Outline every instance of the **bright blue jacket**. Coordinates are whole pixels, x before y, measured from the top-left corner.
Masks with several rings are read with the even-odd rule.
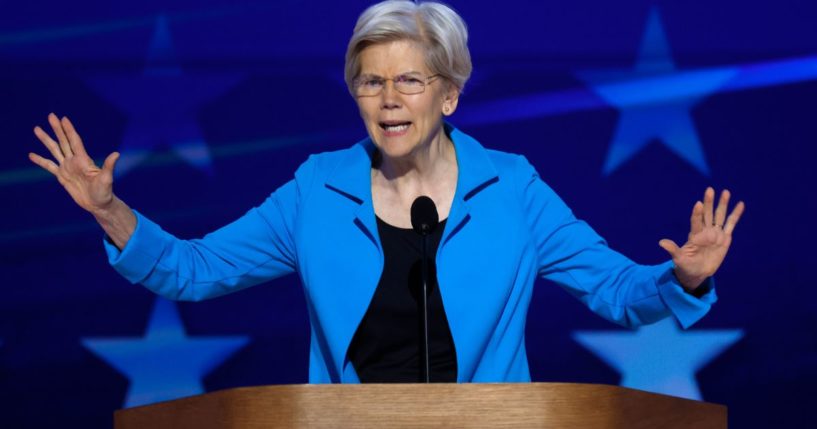
[[[535,278],[543,277],[556,282],[598,314],[621,325],[635,327],[672,315],[686,328],[702,317],[716,300],[714,287],[699,299],[685,292],[672,274],[672,261],[656,266],[639,265],[611,249],[585,222],[576,219],[566,205],[541,179],[524,157],[483,148],[476,140],[447,125],[458,159],[459,175],[455,197],[436,257],[438,284],[455,347],[459,382],[518,382],[530,380],[525,344],[525,324]],[[367,138],[349,149],[314,155],[298,168],[293,179],[275,191],[267,200],[232,223],[197,240],[181,241],[138,213],[136,230],[122,251],[106,242],[110,263],[131,282],[141,283],[156,293],[171,299],[196,301],[230,293],[296,271],[303,283],[311,326],[309,378],[311,383],[360,382],[346,352],[377,286],[384,265],[372,202],[370,176],[373,143]]]

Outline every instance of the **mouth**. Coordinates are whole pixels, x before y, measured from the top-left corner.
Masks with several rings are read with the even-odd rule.
[[[404,133],[408,129],[411,124],[411,121],[384,121],[378,123],[381,128],[385,131],[386,135],[398,135]]]

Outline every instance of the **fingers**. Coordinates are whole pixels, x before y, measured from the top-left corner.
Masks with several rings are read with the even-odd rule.
[[[73,125],[67,117],[63,117],[61,121],[53,112],[47,117],[50,124],[58,141],[53,140],[50,135],[37,125],[34,129],[34,134],[46,147],[57,162],[61,165],[67,157],[68,159],[76,154],[88,157],[80,137],[76,131]]]
[[[59,171],[59,167],[54,162],[50,160],[33,153],[29,153],[29,159],[34,163],[56,176],[58,175]]]
[[[64,156],[60,148],[56,142],[44,131],[37,125],[34,129],[34,133],[37,138],[44,144],[51,154],[61,165],[64,160]]]
[[[49,124],[50,124],[59,142],[59,146],[65,158],[73,157],[73,153],[68,140],[65,133],[61,122],[54,113],[50,113],[48,117]]]
[[[731,235],[735,227],[743,213],[745,209],[745,204],[741,200],[735,207],[727,219],[724,225],[724,231],[727,235]]]
[[[719,199],[718,205],[713,214],[712,207],[714,204],[714,188],[708,187],[705,192],[703,214],[703,223],[704,227],[713,226],[720,228],[722,227],[724,231],[727,235],[731,235],[745,208],[744,202],[739,202],[732,211],[727,219],[726,215],[731,195],[727,189],[723,190]],[[695,216],[693,210],[693,221]],[[693,233],[694,231],[694,221],[693,223]]]
[[[709,226],[713,225],[714,218],[713,217],[713,212],[715,191],[712,187],[708,187],[705,191],[703,205],[704,203],[703,221],[705,226]]]
[[[85,151],[84,146],[79,135],[76,131],[72,123],[67,117],[63,117],[61,123],[67,138],[68,138],[69,144],[73,154],[79,155],[83,155],[87,156]]]
[[[700,201],[695,203],[693,208],[690,220],[690,233],[695,234],[703,230],[704,226],[703,214],[704,210],[704,204]]]
[[[677,244],[673,241],[669,239],[661,239],[658,244],[661,247],[665,250],[673,257],[675,256],[675,255],[680,249]]]

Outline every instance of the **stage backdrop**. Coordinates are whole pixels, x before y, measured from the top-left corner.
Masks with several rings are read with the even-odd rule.
[[[106,264],[100,227],[70,200],[54,179],[28,162],[26,152],[47,153],[31,132],[52,111],[72,118],[92,154],[100,160],[114,149],[122,152],[114,190],[122,199],[181,238],[196,238],[242,215],[288,179],[310,153],[346,148],[366,134],[342,79],[343,54],[355,20],[368,2],[226,1],[61,2],[4,1],[0,18],[0,202],[0,427],[109,427],[114,409],[230,387],[306,382],[309,333],[303,294],[296,276],[289,276],[228,296],[202,303],[172,303],[122,279]],[[729,189],[748,204],[731,251],[716,280],[720,300],[705,319],[683,332],[671,320],[630,332],[600,319],[553,283],[537,282],[525,337],[534,380],[617,384],[726,404],[734,427],[816,427],[813,405],[817,399],[817,291],[813,277],[817,126],[817,3],[810,0],[747,1],[533,1],[511,0],[500,2],[452,1],[470,26],[474,72],[451,122],[489,147],[524,154],[565,201],[616,248],[640,263],[660,263],[668,257],[657,244],[661,238],[686,239],[691,208],[707,185]]]

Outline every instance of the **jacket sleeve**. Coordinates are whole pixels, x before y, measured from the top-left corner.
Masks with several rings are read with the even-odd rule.
[[[585,222],[577,219],[566,205],[547,184],[542,181],[538,174],[525,158],[520,156],[518,171],[522,193],[522,201],[531,233],[531,239],[536,249],[539,276],[556,282],[602,317],[627,327],[634,327],[655,322],[670,315],[674,316],[684,328],[688,328],[706,314],[717,299],[712,278],[701,285],[702,293],[697,297],[686,292],[673,274],[674,265],[671,260],[658,265],[640,265],[608,247],[606,242]]]
[[[169,299],[198,301],[237,291],[295,271],[297,266],[296,254],[293,239],[293,231],[300,191],[297,179],[293,179],[272,193],[260,206],[253,208],[237,220],[199,239],[189,240],[178,239],[138,212],[136,229],[122,251],[106,239],[104,243],[110,264],[130,282],[142,284],[154,292]]]

